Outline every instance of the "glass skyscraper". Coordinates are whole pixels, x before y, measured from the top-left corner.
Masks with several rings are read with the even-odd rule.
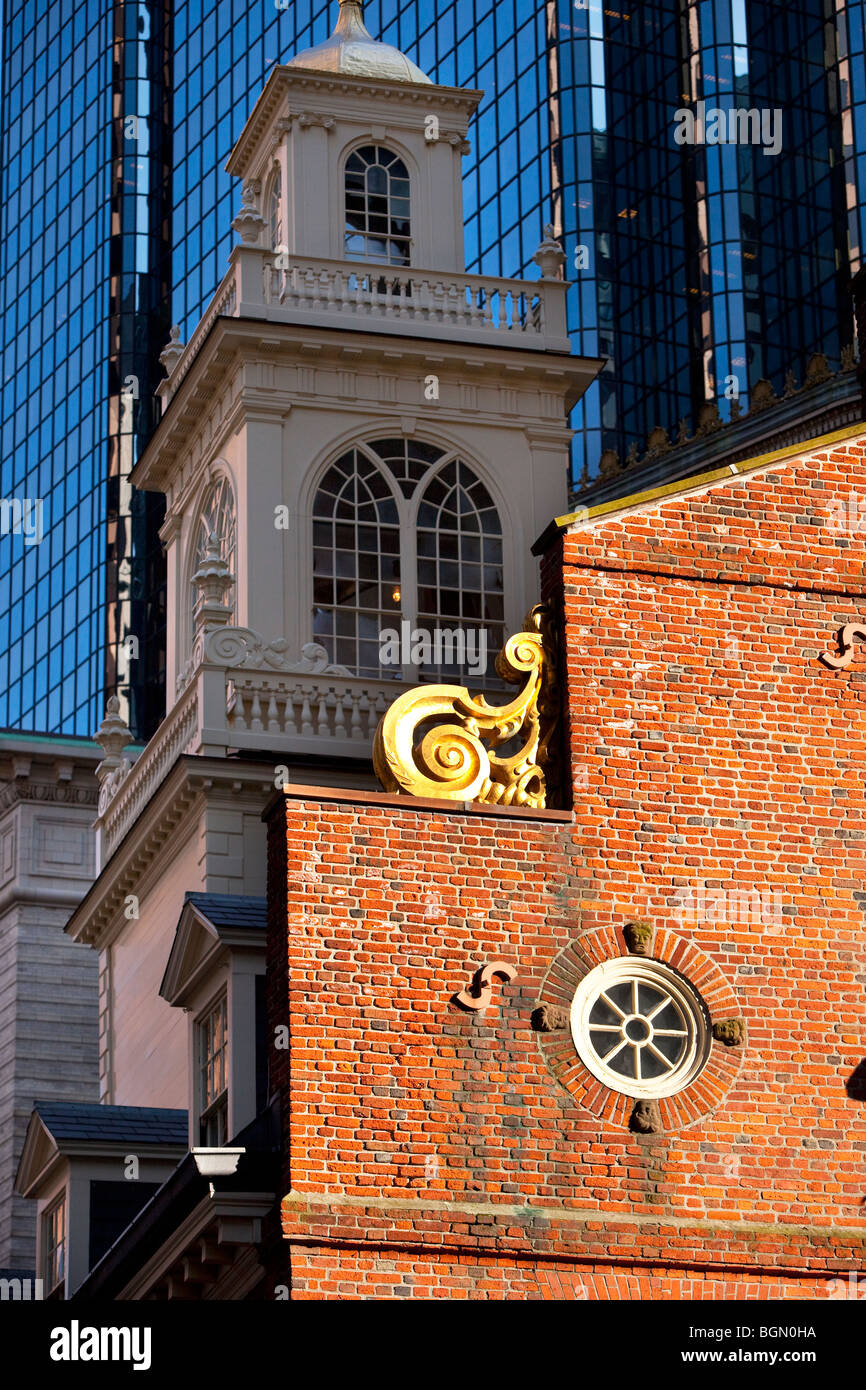
[[[674,429],[710,399],[727,414],[733,381],[743,409],[758,378],[781,382],[818,350],[836,362],[854,336],[847,284],[860,263],[866,151],[864,0],[666,0],[629,4],[622,0],[375,0],[365,8],[370,32],[398,46],[436,82],[484,88],[465,171],[467,270],[493,274],[536,274],[530,259],[549,220],[566,247],[574,350],[608,359],[599,379],[576,409],[575,477],[592,475],[605,448],[624,456],[658,424]],[[225,160],[271,68],[331,33],[337,5],[319,0],[182,0],[127,4],[96,0],[5,0],[2,112],[2,498],[43,498],[45,539],[39,546],[14,533],[0,536],[0,725],[90,734],[115,687],[136,734],[150,734],[162,709],[163,582],[158,545],[159,503],[132,492],[127,477],[151,430],[159,351],[175,321],[185,341],[225,271],[240,192],[224,170]],[[676,143],[677,112],[741,111],[745,130],[778,112],[779,152],[761,143]]]
[[[131,492],[128,475],[153,425],[153,392],[161,373],[158,355],[168,335],[170,240],[170,9],[168,4],[109,4],[102,0],[8,0],[5,5],[0,146],[0,309],[3,321],[0,494],[9,504],[3,515],[14,521],[13,502],[39,504],[43,542],[10,528],[0,539],[0,726],[91,735],[102,714],[106,695],[116,688],[126,699],[128,717],[140,737],[152,732],[163,710],[164,582],[157,530],[161,517],[160,500]]]

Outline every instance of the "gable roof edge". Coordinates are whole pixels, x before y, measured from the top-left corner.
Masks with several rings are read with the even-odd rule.
[[[833,432],[748,459],[726,464],[713,469],[588,508],[580,508],[556,518],[548,525],[532,547],[532,554],[538,556],[546,552],[558,535],[565,533],[570,526],[584,522],[612,518],[644,506],[663,502],[673,497],[690,495],[714,484],[737,479],[754,472],[814,453],[844,441],[853,441],[866,435],[866,422],[859,422],[855,427],[847,426]]]

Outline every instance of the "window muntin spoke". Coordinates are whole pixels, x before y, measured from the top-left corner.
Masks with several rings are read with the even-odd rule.
[[[646,1044],[647,1050],[657,1057],[662,1063],[667,1070],[671,1070],[676,1063],[666,1056],[651,1041]]]
[[[618,1004],[611,997],[608,993],[602,991],[600,998],[602,999],[614,1009],[621,1019],[623,1019],[627,1017],[626,1011],[620,1008]]]
[[[613,1058],[619,1055],[622,1050],[628,1046],[627,1040],[623,1039],[613,1050],[613,1051],[607,1054],[606,1060],[610,1063]]]
[[[618,1029],[614,1035],[600,1040],[593,1039],[596,1050],[600,1056],[609,1061],[610,1057],[614,1054],[614,1050],[618,1051],[625,1045],[625,1041],[622,1037]],[[593,1034],[597,1031],[593,1029]]]
[[[665,995],[660,1002],[645,1015],[650,1020],[654,1019],[671,1001],[669,995]]]

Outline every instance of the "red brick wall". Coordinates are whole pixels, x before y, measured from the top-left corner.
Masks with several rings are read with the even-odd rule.
[[[338,1263],[329,1252],[307,1247],[295,1251],[294,1298],[307,1300],[375,1298],[382,1299],[414,1298],[460,1300],[659,1300],[794,1300],[827,1298],[834,1292],[827,1280],[817,1276],[803,1279],[704,1274],[694,1271],[677,1274],[661,1265],[636,1270],[601,1264],[581,1266],[502,1259],[459,1258],[447,1255],[433,1259],[412,1258],[395,1260],[391,1251],[380,1255],[352,1250],[341,1251]]]
[[[864,450],[849,448],[574,531],[542,569],[550,592],[562,577],[574,812],[548,814],[292,792],[271,813],[273,1021],[291,1020],[291,1048],[276,1059],[288,1152],[283,1217],[295,1297],[647,1297],[826,1297],[833,1273],[862,1265],[864,1177],[864,801],[866,646],[847,671],[833,672],[818,660],[842,624],[865,617],[862,538],[832,531],[832,501],[859,485]],[[627,952],[621,928],[638,918],[655,926],[654,950],[700,982],[714,1019],[736,1012],[749,1026],[742,1050],[715,1042],[703,1089],[661,1106],[665,1132],[638,1135],[627,1129],[630,1106],[587,1077],[566,1031],[536,1033],[531,1016],[539,1001],[563,998],[594,960]],[[478,965],[498,958],[515,965],[516,979],[496,984],[490,1009],[470,1014],[452,1002]]]

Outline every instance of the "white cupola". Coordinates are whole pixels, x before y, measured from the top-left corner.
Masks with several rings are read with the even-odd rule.
[[[374,40],[365,28],[360,3],[343,1],[334,35],[274,70],[227,164],[228,171],[243,180],[242,206],[234,225],[246,242],[291,256],[310,256],[450,270],[464,269],[462,158],[468,152],[467,127],[483,93],[435,85],[399,50]]]
[[[395,659],[383,633],[453,628],[486,648],[489,678],[503,635],[518,628],[539,591],[531,544],[568,502],[569,410],[595,376],[598,362],[572,357],[567,333],[561,247],[549,233],[536,256],[541,277],[523,281],[465,273],[461,171],[470,121],[484,93],[434,84],[399,51],[370,37],[356,0],[344,0],[332,38],[272,71],[226,165],[240,183],[234,247],[226,276],[186,346],[175,335],[165,357],[162,419],[135,472],[135,486],[165,493],[169,615],[168,686],[179,702],[173,720],[199,723],[188,746],[211,751],[277,748],[286,754],[367,757],[379,715],[402,688],[421,679],[453,679],[459,662],[432,664],[409,643]]]
[[[402,53],[392,46],[376,40],[370,35],[364,23],[363,4],[358,0],[340,0],[339,18],[333,34],[328,40],[295,56],[286,66],[297,68],[415,83],[430,83],[430,79]]]

